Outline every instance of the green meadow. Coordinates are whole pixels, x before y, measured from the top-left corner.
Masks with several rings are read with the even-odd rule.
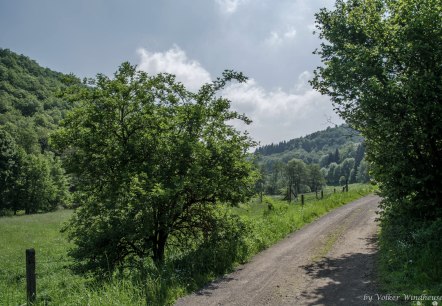
[[[262,203],[256,197],[249,202],[238,207],[226,209],[232,214],[239,217],[243,225],[240,230],[241,236],[233,237],[230,245],[216,246],[203,246],[188,253],[176,252],[172,247],[168,247],[166,263],[161,267],[157,267],[150,262],[145,263],[142,269],[120,271],[110,278],[99,281],[86,275],[76,275],[68,268],[72,262],[67,253],[72,246],[60,231],[64,223],[72,214],[73,210],[61,210],[50,213],[0,218],[0,305],[21,305],[26,303],[25,252],[26,248],[34,248],[36,252],[37,294],[37,305],[170,305],[178,298],[199,288],[209,281],[233,270],[237,265],[248,261],[254,255],[282,239],[292,232],[311,222],[335,208],[373,192],[375,188],[370,185],[354,184],[349,186],[349,192],[342,192],[338,189],[333,193],[333,187],[324,190],[324,199],[317,199],[314,193],[305,195],[305,206],[300,205],[300,200],[289,204],[280,198],[264,197]]]

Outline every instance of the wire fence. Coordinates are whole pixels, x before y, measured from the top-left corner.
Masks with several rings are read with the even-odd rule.
[[[296,195],[292,194],[291,198],[290,203],[295,204],[302,204],[302,197],[304,197],[304,204],[314,202],[320,200],[325,199],[337,193],[341,193],[346,191],[345,186],[328,186],[323,189],[316,192],[300,193]],[[266,195],[266,196],[274,199],[279,200],[289,201],[287,195]]]
[[[71,264],[75,262],[72,260],[47,260],[45,261],[38,261],[38,264],[40,265],[44,265],[63,264]],[[18,267],[22,268],[26,267],[24,265],[25,259],[23,256],[23,259],[19,261],[24,263],[17,263],[19,262],[11,263],[7,263],[7,267],[9,268],[13,268]],[[0,273],[4,272],[5,267],[2,267],[2,269],[0,269]]]

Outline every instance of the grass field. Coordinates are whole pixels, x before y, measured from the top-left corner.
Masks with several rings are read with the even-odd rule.
[[[231,271],[237,264],[249,260],[253,255],[280,240],[288,234],[337,207],[373,192],[373,185],[351,185],[348,193],[337,192],[333,195],[333,188],[327,189],[323,200],[316,200],[314,193],[306,195],[304,208],[297,202],[290,205],[276,198],[264,197],[262,204],[256,199],[231,210],[248,225],[248,232],[244,234],[239,256],[230,256],[230,261],[212,268],[201,266],[201,258],[190,256],[184,261],[191,271],[183,272],[176,263],[183,259],[168,260],[163,269],[150,268],[144,282],[137,274],[120,275],[103,282],[98,282],[86,276],[75,275],[69,270],[70,258],[66,255],[70,245],[60,230],[63,224],[73,212],[69,210],[65,210],[44,214],[0,218],[0,305],[21,305],[26,302],[25,285],[25,249],[30,248],[36,249],[37,291],[39,305],[144,305],[148,303],[154,305],[172,304],[177,298],[199,287],[223,273]],[[207,252],[206,256],[214,256],[212,252]]]

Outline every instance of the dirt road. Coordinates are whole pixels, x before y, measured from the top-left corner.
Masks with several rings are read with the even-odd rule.
[[[374,281],[374,258],[376,250],[375,238],[377,230],[377,225],[375,221],[379,197],[371,195],[358,200],[337,209],[300,230],[292,234],[282,241],[254,257],[252,261],[240,267],[234,272],[210,284],[200,291],[185,297],[177,301],[176,305],[298,305],[362,305],[369,304],[367,296],[376,296],[376,287]],[[376,303],[373,298],[371,305]]]

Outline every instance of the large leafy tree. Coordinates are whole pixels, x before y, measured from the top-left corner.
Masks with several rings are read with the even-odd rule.
[[[151,258],[158,264],[164,260],[166,245],[170,239],[179,243],[187,243],[191,236],[208,235],[220,221],[214,220],[216,203],[237,204],[245,200],[253,193],[254,179],[251,162],[247,158],[248,148],[254,144],[248,136],[237,131],[231,124],[232,119],[251,123],[245,116],[230,110],[230,101],[216,94],[231,80],[242,82],[247,79],[241,74],[230,71],[224,72],[223,77],[203,86],[197,93],[191,93],[171,75],[165,74],[150,76],[127,63],[122,63],[112,80],[102,74],[90,82],[94,86],[71,88],[67,95],[79,104],[67,117],[61,130],[54,135],[53,142],[65,154],[66,170],[76,176],[76,201],[79,206],[67,228],[76,248],[71,253],[78,261],[83,269],[98,272],[108,271],[123,263],[128,258]]]
[[[362,160],[363,160],[365,153],[365,145],[366,144],[362,143],[360,144],[359,144],[355,153],[355,162],[353,171],[351,174],[350,178],[350,182],[353,183],[356,181],[358,174],[358,169]]]
[[[26,214],[36,213],[41,208],[46,211],[51,204],[53,196],[55,190],[50,177],[50,167],[43,155],[33,155],[29,154],[22,157],[20,168],[20,175],[17,181],[17,189],[18,191],[15,195],[15,202],[20,203],[20,206],[24,209]]]
[[[35,213],[39,211],[50,211],[55,209],[59,205],[68,205],[70,196],[67,189],[68,182],[61,167],[61,162],[51,154],[26,154],[23,149],[18,146],[12,137],[7,131],[0,129],[0,213],[9,211],[15,214],[19,210],[25,210],[25,214]]]
[[[286,169],[286,173],[288,188],[288,200],[291,201],[292,197],[292,193],[296,197],[301,191],[301,186],[307,182],[307,166],[302,160],[298,159],[291,159],[287,164]]]
[[[321,172],[320,167],[318,164],[311,164],[307,166],[308,172],[308,182],[310,187],[312,191],[317,192],[322,189],[323,185],[325,185],[325,180]]]
[[[0,211],[8,209],[13,210],[13,203],[12,199],[15,185],[16,184],[17,176],[16,174],[18,169],[19,155],[17,151],[17,147],[13,138],[6,130],[0,129]]]
[[[438,0],[338,0],[333,10],[322,9],[316,16],[319,35],[324,41],[317,53],[321,58],[324,65],[316,70],[312,85],[322,93],[330,96],[339,114],[366,137],[367,155],[371,171],[380,183],[384,198],[384,217],[400,220],[397,216],[433,220],[442,216],[442,102],[442,3]]]
[[[26,154],[22,152],[20,160],[18,175],[16,181],[14,191],[14,196],[13,200],[17,209],[24,209],[26,214],[36,213],[40,211],[53,211],[59,206],[69,206],[70,195],[68,192],[68,182],[60,163],[59,159],[50,154]]]
[[[346,158],[341,164],[340,166],[341,170],[341,176],[344,176],[347,184],[350,179],[351,173],[351,171],[354,167],[355,163],[355,159],[353,158]]]

